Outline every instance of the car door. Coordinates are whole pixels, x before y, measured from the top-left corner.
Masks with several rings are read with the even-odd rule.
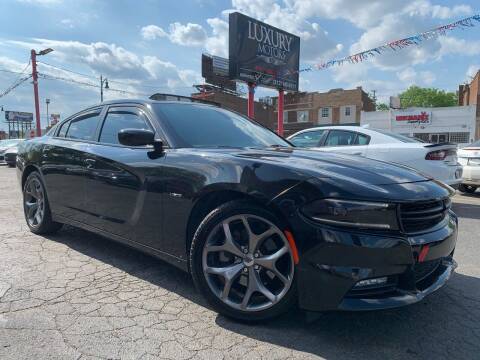
[[[160,178],[162,158],[151,158],[152,147],[147,146],[135,147],[121,145],[118,140],[118,132],[123,129],[145,129],[154,130],[151,120],[144,109],[138,106],[128,106],[112,105],[107,109],[99,134],[98,142],[92,146],[86,159],[87,169],[86,204],[88,209],[87,223],[92,226],[125,239],[135,241],[154,248],[161,249],[161,224],[162,209],[160,189]]]
[[[305,131],[298,134],[290,138],[289,137],[289,141],[297,147],[312,148],[319,146],[323,136],[327,132],[322,129],[321,130],[317,130]]]
[[[334,129],[329,131],[326,137],[321,150],[326,151],[331,151],[355,155],[365,156],[370,138],[368,135],[358,133],[353,131],[345,130],[338,130]]]
[[[97,133],[102,107],[98,107],[81,113],[61,124],[52,137],[48,137],[44,146],[41,162],[41,167],[52,212],[57,215],[76,221],[83,222],[85,217],[85,178],[86,172],[85,155]]]

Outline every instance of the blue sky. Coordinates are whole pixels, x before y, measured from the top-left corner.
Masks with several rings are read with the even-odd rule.
[[[56,0],[0,0],[0,12],[2,19],[0,26],[0,94],[16,79],[28,63],[30,50],[51,47],[56,51],[38,59],[58,68],[40,64],[38,72],[61,79],[39,79],[42,120],[45,124],[45,98],[51,98],[50,112],[60,113],[64,117],[89,105],[99,102],[99,88],[85,84],[98,85],[100,73],[109,79],[111,88],[128,92],[108,90],[104,93],[106,99],[145,96],[157,91],[190,95],[193,83],[201,83],[200,60],[202,51],[226,57],[228,50],[228,13],[234,9],[301,36],[301,66],[306,66],[364,50],[444,24],[479,13],[478,0],[404,0],[325,0],[235,0],[229,1],[207,0],[180,0],[110,1],[80,0],[76,1]],[[307,91],[322,91],[334,88],[350,88],[361,86],[368,92],[375,90],[381,102],[411,85],[428,86],[454,91],[480,68],[480,23],[474,28],[450,32],[447,36],[390,54],[385,54],[367,62],[301,74],[300,89]],[[0,100],[6,110],[33,111],[33,92],[31,82],[27,81]],[[275,95],[274,91],[261,89],[257,92],[258,96]],[[73,69],[78,75],[57,68]],[[0,113],[0,129],[5,127]]]

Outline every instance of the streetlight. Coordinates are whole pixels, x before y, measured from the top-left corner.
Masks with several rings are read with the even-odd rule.
[[[108,89],[109,89],[108,80],[106,77],[104,80],[102,74],[100,77],[100,88],[101,102],[103,102],[103,88]]]
[[[47,128],[49,125],[49,112],[48,108],[49,110],[50,99],[47,98],[45,101],[46,102],[46,106],[47,122]]]
[[[41,136],[40,110],[38,91],[38,81],[37,64],[36,57],[45,55],[53,51],[53,48],[47,48],[37,53],[33,48],[31,51],[32,75],[33,80],[34,94],[35,105],[36,119],[36,136]]]

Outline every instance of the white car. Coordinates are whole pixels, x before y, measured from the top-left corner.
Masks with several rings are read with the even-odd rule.
[[[8,139],[6,140],[0,140],[0,164],[2,164],[6,163],[4,157],[6,151],[12,147],[13,147],[17,146],[20,142],[24,140],[25,139]]]
[[[459,162],[463,165],[463,173],[462,182],[459,188],[460,191],[470,193],[474,193],[479,186],[480,188],[480,140],[479,140],[463,148],[458,151]]]
[[[453,144],[430,144],[388,131],[355,126],[328,126],[306,129],[289,136],[288,140],[296,146],[309,148],[320,151],[331,151],[362,156],[369,158],[410,167],[434,179],[439,180],[457,189],[462,181],[462,168],[457,159],[457,146]]]

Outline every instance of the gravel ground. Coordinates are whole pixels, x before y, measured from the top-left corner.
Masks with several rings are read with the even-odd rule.
[[[0,165],[0,359],[140,359],[157,358],[176,359],[287,359],[294,358],[359,359],[438,359],[442,358],[480,359],[480,193],[471,196],[457,195],[453,205],[460,217],[460,232],[455,257],[460,265],[448,285],[420,303],[406,308],[370,313],[344,313],[306,314],[296,310],[276,320],[254,326],[233,322],[211,311],[195,290],[188,275],[165,263],[114,242],[78,229],[66,227],[54,236],[44,237],[31,234],[25,224],[21,207],[21,194],[16,181],[15,170]]]

